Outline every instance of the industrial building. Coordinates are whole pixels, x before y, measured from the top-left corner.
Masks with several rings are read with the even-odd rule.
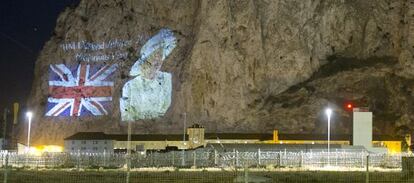
[[[327,142],[327,134],[283,134],[274,129],[273,134],[245,133],[205,133],[205,129],[201,126],[196,124],[187,129],[187,135],[179,134],[160,135],[154,134],[133,134],[131,137],[131,146],[133,151],[138,152],[143,152],[149,150],[163,150],[174,149],[178,150],[183,149],[187,150],[210,146],[222,145],[249,144],[261,144],[267,147],[271,144],[281,146],[292,145],[296,148],[303,144],[307,149],[316,148],[322,149]],[[112,153],[118,151],[126,150],[127,146],[127,134],[107,134],[100,132],[79,132],[65,139],[65,152],[105,152]],[[394,153],[401,152],[404,144],[410,144],[412,138],[408,135],[405,137],[395,137],[383,135],[372,135],[372,147],[382,147],[387,149],[389,153]],[[348,147],[353,144],[353,135],[331,135],[330,143],[333,148],[338,147]]]

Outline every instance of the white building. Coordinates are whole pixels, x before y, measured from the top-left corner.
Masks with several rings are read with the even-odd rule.
[[[368,108],[354,108],[353,111],[353,146],[361,146],[365,147],[368,151],[385,153],[387,152],[387,148],[383,147],[373,147],[373,116],[372,112],[370,112]],[[401,150],[401,146],[399,149]]]
[[[372,137],[373,133],[372,128],[372,112],[364,111],[360,111],[356,109],[354,109],[353,116],[353,145],[356,146],[363,146],[368,149],[373,147],[372,146]]]
[[[64,151],[73,153],[80,152],[103,153],[101,152],[112,153],[114,152],[114,140],[111,139],[111,137],[101,132],[81,132],[73,135],[64,139]]]
[[[185,142],[183,134],[131,134],[131,149],[135,152],[140,151],[140,152],[149,150],[186,149],[194,149],[200,147],[205,146],[204,133],[204,128],[201,126],[196,124],[186,129],[188,134],[185,134]],[[128,142],[127,139],[127,134],[106,134],[102,132],[80,132],[64,139],[64,152],[82,152],[101,153],[105,152],[110,153],[114,153],[114,151],[126,152]]]

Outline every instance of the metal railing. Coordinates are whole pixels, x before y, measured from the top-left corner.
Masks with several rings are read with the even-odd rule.
[[[329,153],[321,151],[316,152],[256,151],[239,151],[234,149],[226,152],[214,150],[179,151],[138,153],[131,155],[131,175],[130,182],[146,182],[152,180],[157,180],[161,182],[174,182],[178,180],[182,182],[223,182],[246,181],[255,176],[271,182],[285,177],[284,182],[295,182],[299,179],[304,181],[317,180],[332,176],[332,182],[345,182],[349,181],[364,182],[368,181],[373,182],[379,181],[384,182],[405,182],[413,180],[411,174],[402,171],[402,157],[414,157],[410,154],[369,154],[365,152],[352,152],[338,151]],[[125,182],[126,169],[126,154],[92,153],[45,153],[39,156],[34,155],[20,154],[13,152],[0,152],[2,172],[0,178],[6,182],[24,182],[21,180],[29,178],[31,182],[55,182],[60,179],[69,179],[65,182],[93,182],[97,180],[104,182]],[[352,178],[343,177],[352,173]],[[269,175],[265,172],[274,172]],[[43,179],[49,177],[50,181]]]
[[[365,168],[367,152],[361,152],[284,152],[282,151],[278,152],[268,151],[242,152],[235,150],[230,152],[202,151],[197,150],[195,151],[186,151],[184,153],[180,151],[162,152],[151,152],[144,154],[137,153],[131,155],[131,168],[154,167],[182,167],[184,161],[184,166],[191,167],[241,167],[245,165],[258,167],[261,166],[273,165],[277,167],[317,167],[334,166],[350,168]],[[0,153],[1,165],[4,166],[7,159],[7,164],[12,167],[65,168],[91,168],[96,167],[119,168],[124,167],[126,154],[102,153],[45,153],[41,155],[36,155],[18,154],[14,152],[3,153]],[[412,156],[411,154],[380,154],[370,154],[370,166],[384,168],[401,168],[401,157]]]

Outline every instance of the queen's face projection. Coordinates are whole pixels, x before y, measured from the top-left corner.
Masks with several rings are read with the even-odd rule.
[[[170,73],[160,71],[163,62],[176,46],[176,40],[171,30],[169,29],[161,29],[158,33],[149,39],[143,46],[140,51],[140,57],[131,68],[130,73],[131,76],[135,76],[135,78],[127,82],[123,87],[122,92],[122,96],[120,100],[120,108],[122,121],[133,121],[143,119],[151,119],[163,116],[169,107],[171,103],[172,81]]]

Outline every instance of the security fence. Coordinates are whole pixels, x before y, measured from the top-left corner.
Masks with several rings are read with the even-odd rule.
[[[306,168],[314,168],[330,166],[349,168],[362,168],[366,167],[367,156],[369,156],[369,166],[374,167],[392,169],[401,169],[402,161],[402,157],[411,157],[411,154],[397,154],[373,153],[369,154],[365,152],[300,152],[276,152],[270,151],[240,152],[236,150],[229,152],[205,151],[194,150],[196,151],[181,151],[159,152],[136,153],[131,155],[131,168],[158,167],[196,167],[200,168],[213,167],[225,168],[228,167],[261,167],[271,165],[275,167]],[[0,154],[3,167],[6,163],[12,167],[61,168],[121,168],[125,166],[126,162],[126,154],[102,153],[46,153],[39,155],[18,154],[14,152],[4,153]]]
[[[328,179],[333,182],[414,182],[414,165],[409,163],[403,166],[403,159],[413,159],[412,154],[392,154],[336,151],[328,153],[322,151],[312,152],[260,151],[239,151],[235,149],[227,151],[205,150],[199,150],[190,151],[180,151],[135,153],[130,156],[131,170],[126,168],[128,159],[126,154],[92,153],[45,153],[41,155],[18,154],[14,152],[1,152],[0,155],[2,168],[0,174],[0,179],[8,182],[126,182],[127,178],[129,182],[302,182],[324,182]]]

